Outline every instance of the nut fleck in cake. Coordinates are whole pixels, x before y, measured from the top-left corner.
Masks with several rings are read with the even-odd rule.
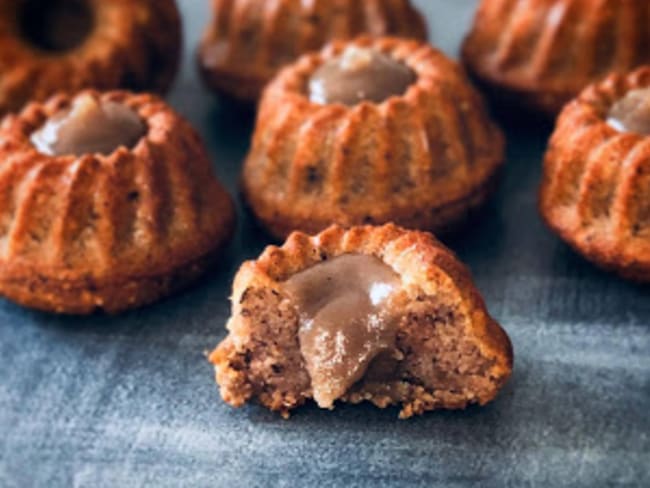
[[[346,230],[335,226],[314,237],[293,233],[282,247],[269,247],[257,260],[245,263],[234,278],[232,315],[227,325],[229,334],[210,356],[223,399],[232,406],[240,406],[252,399],[284,415],[312,398],[321,408],[332,408],[337,400],[354,403],[369,401],[378,406],[400,405],[402,418],[439,408],[454,409],[492,401],[511,373],[513,357],[510,341],[504,331],[488,314],[467,270],[450,251],[428,234],[387,225],[380,227],[364,226]]]
[[[0,0],[0,114],[18,110],[30,100],[44,100],[59,91],[73,93],[85,88],[94,88],[102,90],[119,89],[165,92],[170,85],[179,65],[181,42],[180,17],[174,0]]]
[[[31,103],[19,114],[6,116],[0,129],[0,294],[23,305],[53,312],[82,314],[98,310],[116,312],[153,302],[192,281],[217,259],[219,250],[230,237],[235,221],[231,199],[213,175],[205,149],[195,130],[158,97],[120,92],[99,93],[87,91],[74,96],[59,95],[44,103]]]
[[[625,277],[650,283],[650,66],[645,66],[627,75],[614,74],[584,90],[578,98],[566,106],[559,118],[545,158],[543,179],[540,196],[541,213],[552,230],[588,259],[600,266],[617,272]]]
[[[463,59],[469,71],[494,93],[496,100],[508,102],[509,110],[515,104],[555,117],[564,105],[580,93],[584,87],[614,71],[626,72],[643,64],[650,63],[650,1],[641,0],[481,0],[472,29],[463,45]]]
[[[369,1],[349,0],[275,0],[213,0],[213,18],[204,36],[199,52],[199,63],[205,82],[215,90],[244,101],[253,102],[257,100],[263,88],[274,76],[280,68],[292,62],[301,55],[321,48],[330,41],[337,39],[348,39],[364,34],[375,36],[393,35],[426,40],[426,26],[423,18],[411,4],[409,0],[373,0]]]
[[[275,236],[285,238],[293,229],[316,233],[334,222],[345,226],[394,222],[403,226],[440,232],[457,226],[491,194],[504,159],[504,138],[499,128],[491,121],[481,98],[468,81],[462,69],[434,48],[422,42],[391,38],[364,38],[353,41],[335,42],[320,52],[309,54],[283,70],[267,88],[261,102],[251,148],[243,167],[242,190],[246,201],[263,226]]]

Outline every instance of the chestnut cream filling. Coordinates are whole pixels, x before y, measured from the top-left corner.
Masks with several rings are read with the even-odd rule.
[[[357,254],[346,254],[315,265],[293,276],[283,284],[283,289],[298,310],[300,319],[299,336],[300,347],[311,381],[314,399],[321,408],[331,408],[336,400],[344,395],[352,386],[363,378],[374,358],[395,356],[396,335],[399,324],[399,308],[396,304],[402,284],[399,275],[377,257]]]
[[[42,128],[32,134],[31,139],[32,143],[41,153],[52,156],[70,155],[81,156],[87,154],[96,154],[109,155],[122,146],[131,149],[145,135],[146,131],[145,125],[137,114],[130,108],[120,103],[109,101],[101,101],[90,95],[83,95],[75,99],[71,108],[55,115],[48,120]]]
[[[380,103],[392,96],[403,95],[416,78],[414,72],[404,64],[385,54],[373,49],[350,46],[339,56],[326,62],[316,70],[310,79],[308,85],[309,97],[312,102],[320,104],[327,104],[340,103],[348,106],[352,106],[364,101]]]
[[[646,88],[638,89],[630,91],[622,98],[613,105],[609,112],[607,121],[610,126],[621,132],[636,133],[642,135],[650,135],[650,87]]]

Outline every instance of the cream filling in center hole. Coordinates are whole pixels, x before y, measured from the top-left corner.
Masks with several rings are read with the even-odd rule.
[[[52,156],[70,155],[81,156],[87,154],[96,154],[109,155],[120,147],[133,148],[146,133],[146,126],[137,114],[130,108],[120,103],[109,101],[101,101],[90,95],[83,95],[75,99],[71,108],[63,111],[53,116],[38,130],[32,134],[31,139],[32,143],[40,153]]]
[[[388,55],[373,49],[350,46],[339,56],[326,62],[316,70],[309,81],[308,88],[310,101],[321,104],[341,103],[348,106],[353,106],[363,101],[368,101],[380,103],[392,96],[402,95],[416,79],[415,73],[404,64]]]
[[[650,87],[641,89],[631,90],[622,98],[613,105],[608,114],[607,123],[620,132],[636,133],[642,135],[650,135]]]
[[[372,361],[380,355],[391,355],[394,351],[400,311],[396,303],[402,283],[399,274],[375,256],[346,254],[315,265],[293,276],[283,284],[283,288],[299,311],[300,320],[299,337],[301,351],[311,378],[314,399],[321,408],[331,408],[336,400],[345,394],[351,386],[363,378]]]

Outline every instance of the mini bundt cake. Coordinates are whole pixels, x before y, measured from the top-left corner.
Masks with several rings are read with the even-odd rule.
[[[650,283],[650,66],[645,66],[628,75],[614,74],[599,83],[589,87],[561,113],[546,156],[540,196],[541,213],[549,226],[582,255],[604,268],[616,271],[624,277]]]
[[[88,87],[103,90],[120,89],[163,92],[170,86],[179,64],[181,41],[181,31],[179,14],[174,0],[0,0],[0,115],[9,111],[16,111],[29,101],[42,101],[59,91],[72,93]]]
[[[319,53],[308,54],[282,71],[266,90],[261,102],[252,146],[244,165],[242,187],[245,199],[265,227],[275,236],[285,238],[293,229],[316,233],[334,222],[345,226],[394,222],[406,227],[442,231],[458,224],[470,211],[483,203],[493,188],[504,157],[504,141],[501,131],[489,118],[481,98],[469,83],[462,69],[435,49],[424,43],[394,38],[334,42]]]
[[[245,102],[255,102],[259,97],[263,88],[273,77],[281,67],[290,63],[306,52],[318,50],[333,39],[350,39],[363,34],[376,36],[391,35],[421,39],[426,39],[427,31],[423,18],[411,4],[409,0],[372,0],[368,1],[348,0],[277,0],[272,2],[265,0],[213,0],[214,17],[205,34],[199,52],[199,65],[206,83],[215,90]]]
[[[580,93],[583,88],[613,71],[626,72],[636,67],[650,62],[650,2],[646,0],[482,0],[475,18],[474,25],[463,46],[463,60],[470,73],[504,101],[518,103],[522,107],[555,117],[564,105]]]
[[[31,103],[19,114],[6,116],[0,129],[0,294],[20,304],[51,312],[81,314],[102,310],[113,313],[149,303],[183,286],[198,276],[218,257],[217,253],[230,237],[235,221],[232,201],[213,175],[206,151],[194,129],[159,98],[151,95],[136,95],[125,92],[99,93],[87,90],[75,96],[58,95],[43,103]]]
[[[347,230],[334,226],[312,238],[296,231],[281,248],[270,246],[257,260],[244,263],[234,280],[232,315],[227,324],[229,334],[210,356],[223,399],[235,407],[253,399],[286,416],[290,410],[313,398],[321,408],[333,408],[336,401],[358,403],[367,400],[381,408],[400,404],[403,419],[433,409],[458,409],[474,403],[483,405],[493,399],[511,374],[513,357],[509,337],[488,314],[467,270],[452,253],[429,234],[406,230],[390,224],[381,227],[363,226]]]

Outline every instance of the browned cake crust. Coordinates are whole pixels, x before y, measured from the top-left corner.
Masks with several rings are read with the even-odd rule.
[[[98,309],[113,313],[150,303],[185,285],[202,273],[216,259],[218,250],[229,240],[234,227],[234,209],[230,197],[213,175],[209,160],[201,140],[192,127],[160,99],[152,95],[135,95],[124,92],[82,92],[107,100],[123,103],[135,111],[147,125],[147,133],[131,151],[122,146],[110,155],[50,156],[39,153],[30,141],[30,135],[51,116],[70,105],[74,97],[55,96],[44,104],[32,103],[20,114],[7,116],[0,128],[0,294],[23,305],[57,313],[86,314]]]
[[[650,61],[650,2],[643,0],[483,0],[478,8],[472,29],[463,44],[462,57],[469,72],[484,84],[500,101],[516,104],[555,117],[566,103],[579,94],[584,87],[613,71],[625,72]]]
[[[452,253],[429,234],[405,230],[390,224],[381,227],[363,226],[347,230],[334,226],[314,237],[297,232],[292,234],[282,247],[269,246],[257,260],[244,263],[235,278],[232,297],[233,311],[227,325],[229,334],[210,356],[223,399],[233,406],[240,406],[253,398],[272,410],[286,414],[312,397],[310,380],[298,342],[298,317],[296,309],[284,293],[281,284],[294,274],[325,260],[350,253],[376,256],[398,273],[410,299],[400,320],[396,346],[405,355],[399,370],[399,379],[386,383],[364,383],[362,387],[352,389],[340,400],[356,403],[367,400],[382,408],[392,404],[401,405],[403,418],[440,408],[457,409],[473,403],[484,404],[492,400],[511,374],[513,359],[511,343],[503,330],[488,314],[467,270]]]
[[[283,70],[267,89],[261,103],[251,149],[244,165],[242,184],[243,195],[259,220],[274,235],[284,239],[292,229],[315,233],[335,222],[345,226],[393,222],[406,227],[443,231],[460,223],[470,211],[482,205],[495,185],[495,180],[504,160],[504,138],[499,128],[490,120],[481,98],[469,83],[462,69],[435,49],[424,43],[393,38],[372,39],[363,38],[354,41],[333,43],[321,52],[307,55]],[[321,105],[310,102],[305,93],[306,81],[323,62],[337,56],[349,45],[372,47],[397,59],[412,69],[417,78],[403,95],[390,97],[381,104],[365,102],[349,107],[338,104]]]
[[[181,29],[179,13],[174,0],[84,0],[91,10],[94,20],[92,30],[84,42],[76,48],[63,52],[52,52],[41,49],[21,34],[18,22],[20,6],[27,0],[0,0],[0,110],[0,114],[18,110],[31,100],[41,101],[58,92],[73,93],[85,88],[108,90],[121,88],[136,91],[165,92],[170,86],[179,65],[181,44]]]
[[[650,87],[650,66],[645,66],[628,75],[613,74],[601,82],[585,89],[579,97],[566,106],[559,118],[546,155],[540,195],[540,211],[549,227],[581,254],[601,267],[615,271],[625,277],[644,282],[650,281],[650,158],[650,136],[620,132],[606,123],[607,114],[614,103],[632,89]]]
[[[204,80],[214,90],[247,102],[255,102],[259,97],[263,88],[273,77],[281,67],[291,62],[303,54],[319,49],[334,39],[348,39],[364,34],[376,36],[393,35],[425,40],[427,36],[427,29],[423,18],[411,4],[409,0],[375,0],[369,1],[347,0],[315,0],[308,2],[297,0],[282,0],[270,2],[266,0],[212,0],[213,10],[213,19],[204,35],[198,54],[199,64]]]

